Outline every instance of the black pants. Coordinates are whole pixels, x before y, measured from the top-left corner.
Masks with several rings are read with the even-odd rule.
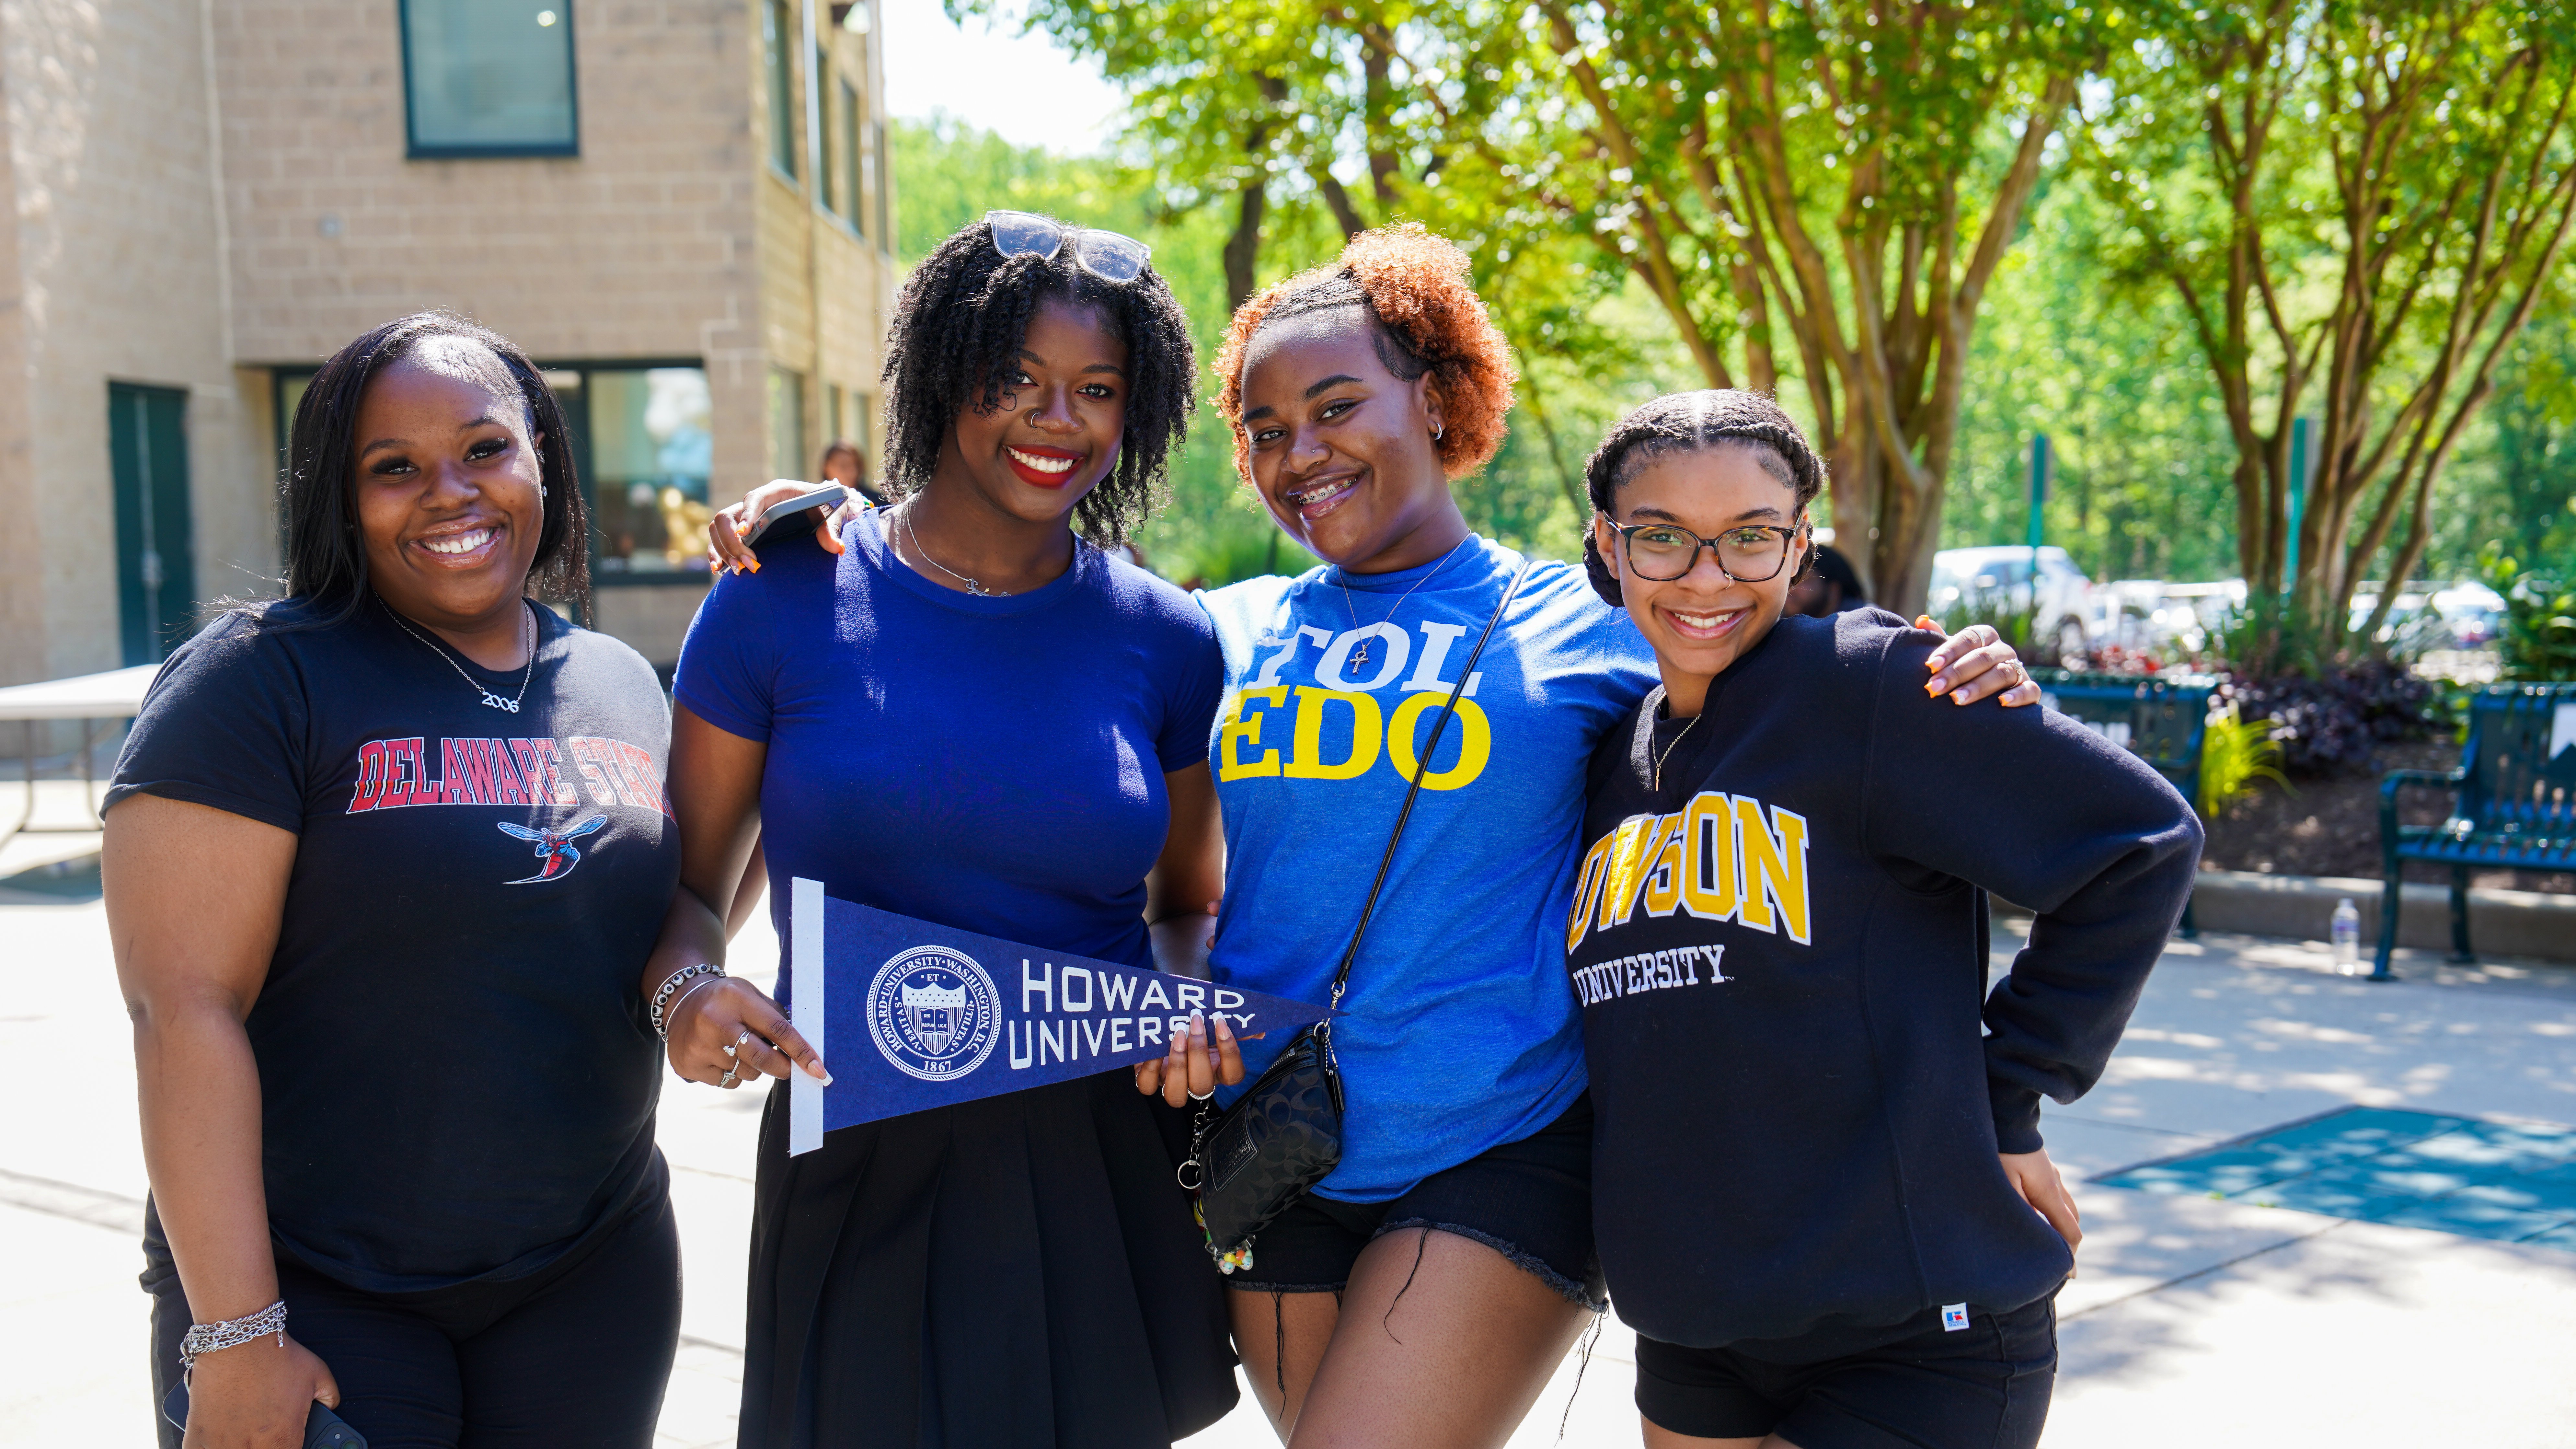
[[[352,1289],[281,1257],[277,1269],[292,1336],[324,1361],[342,1392],[339,1415],[375,1449],[649,1449],[676,1347],[680,1310],[679,1258],[675,1224],[667,1196],[656,1193],[537,1273],[503,1283],[473,1282],[421,1293],[379,1294]],[[182,1434],[156,1412],[178,1377],[178,1344],[192,1321],[177,1277],[164,1258],[152,1262],[143,1283],[153,1294],[153,1395],[162,1449],[179,1449]]]
[[[1738,1345],[1735,1349],[1691,1349],[1638,1336],[1636,1402],[1646,1420],[1677,1434],[1711,1438],[1754,1438],[1775,1433],[1805,1449],[2036,1449],[2044,1428],[2057,1361],[2053,1296],[1999,1314],[1967,1307],[1959,1320],[1930,1309],[1915,1322],[1894,1327],[1876,1344],[1811,1359],[1798,1341]]]

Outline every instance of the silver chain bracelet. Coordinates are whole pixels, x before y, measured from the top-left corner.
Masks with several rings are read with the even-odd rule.
[[[288,1309],[282,1300],[253,1314],[225,1321],[192,1325],[186,1332],[180,1346],[180,1359],[183,1369],[191,1369],[198,1356],[242,1345],[271,1334],[275,1335],[281,1348],[284,1344],[284,1325]]]
[[[662,982],[655,994],[649,1008],[650,1020],[658,1038],[667,1041],[665,1009],[675,994],[696,977],[709,974],[721,977],[726,974],[721,966],[713,963],[700,963],[674,972]]]

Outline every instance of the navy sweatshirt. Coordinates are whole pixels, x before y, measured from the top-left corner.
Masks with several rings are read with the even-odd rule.
[[[1940,637],[1870,608],[1782,622],[1713,684],[1702,718],[1664,721],[1658,688],[1592,760],[1584,860],[1569,921],[1569,968],[1584,1011],[1596,1134],[1595,1227],[1611,1294],[1624,1320],[1653,1339],[1801,1362],[1833,1357],[1951,1303],[2002,1312],[2047,1296],[2070,1272],[2069,1248],[2009,1185],[1997,1154],[2039,1149],[2039,1097],[2071,1102],[2095,1083],[2188,896],[2202,839],[2194,812],[2160,775],[2064,716],[2040,709],[1961,708],[1926,696],[1924,659]],[[2035,909],[2029,947],[1988,994],[1985,890]]]

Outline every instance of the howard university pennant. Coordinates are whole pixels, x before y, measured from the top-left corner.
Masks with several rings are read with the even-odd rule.
[[[791,1076],[790,1154],[814,1150],[829,1130],[1081,1077],[1162,1057],[1173,1033],[1186,1034],[1192,1011],[1223,1018],[1238,1037],[1290,1031],[1328,1016],[1326,1009],[1207,982],[1042,949],[893,914],[827,896],[819,881],[792,881],[789,952],[793,1025],[820,1050],[835,1079],[828,1088],[799,1071]]]

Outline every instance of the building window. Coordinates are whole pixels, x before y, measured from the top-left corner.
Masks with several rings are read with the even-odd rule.
[[[599,583],[642,582],[704,576],[710,508],[708,493],[712,457],[711,400],[706,372],[697,366],[676,367],[592,367],[547,375],[584,441],[585,469],[595,505],[591,521],[596,551],[595,578]]]
[[[845,79],[839,82],[839,127],[841,214],[863,237],[867,234],[864,212],[860,137],[862,132],[859,97],[854,87]]]
[[[773,367],[769,375],[768,412],[771,436],[771,477],[805,479],[810,463],[805,457],[806,442],[804,376],[788,369]]]
[[[793,64],[793,16],[786,0],[767,0],[762,13],[769,107],[770,165],[791,181],[798,177],[796,134],[800,127]]]
[[[886,127],[881,122],[872,124],[874,171],[875,232],[879,249],[892,250],[890,185],[891,171],[888,163]]]
[[[414,158],[574,155],[579,151],[571,0],[402,0],[400,11],[410,154]]]

